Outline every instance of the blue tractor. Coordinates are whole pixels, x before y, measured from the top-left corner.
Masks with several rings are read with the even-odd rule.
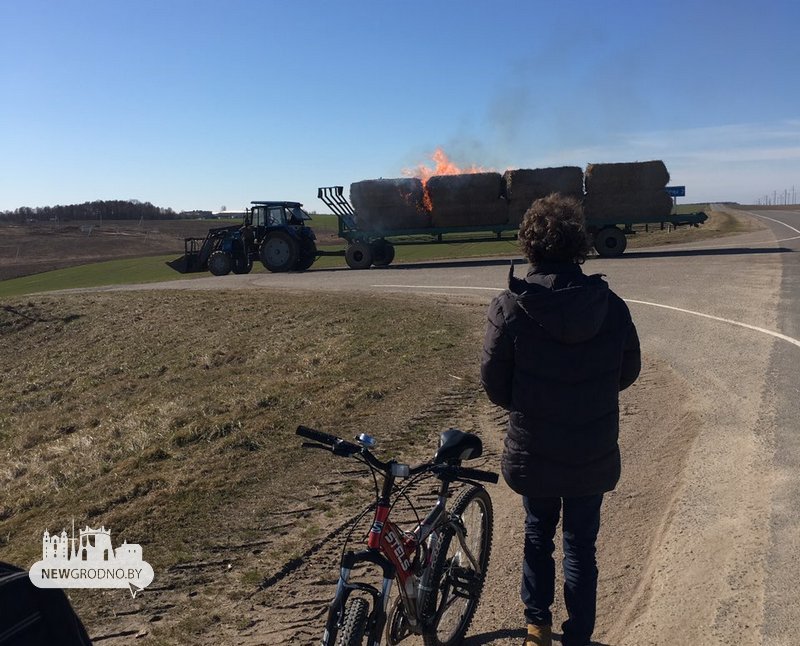
[[[209,270],[214,275],[221,276],[229,273],[246,274],[250,272],[254,261],[259,260],[270,272],[306,271],[320,254],[317,250],[314,231],[305,223],[312,218],[302,209],[302,204],[296,202],[276,201],[252,201],[252,208],[247,211],[243,224],[210,229],[206,238],[185,238],[184,268],[188,272]]]

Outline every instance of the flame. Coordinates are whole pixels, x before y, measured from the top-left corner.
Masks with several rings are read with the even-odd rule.
[[[453,163],[442,148],[437,148],[431,155],[431,160],[435,163],[435,167],[432,168],[424,164],[419,164],[416,168],[403,170],[402,174],[407,177],[413,177],[421,180],[423,185],[424,195],[423,201],[425,207],[428,211],[432,211],[432,204],[427,186],[427,181],[433,176],[444,175],[472,174],[486,172],[484,168],[474,165],[468,167],[462,168]]]
[[[433,175],[446,175],[469,174],[487,172],[484,168],[474,165],[465,168],[461,168],[451,161],[448,156],[442,148],[437,148],[431,155],[431,160],[436,163],[433,168],[420,163],[416,168],[403,170],[403,175],[407,177],[412,177],[420,179],[425,184]]]

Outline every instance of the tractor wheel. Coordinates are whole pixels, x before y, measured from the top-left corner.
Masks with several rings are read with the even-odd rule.
[[[260,257],[262,262],[267,269],[273,273],[289,271],[294,268],[299,256],[299,246],[296,240],[289,234],[283,231],[276,231],[268,235],[263,244],[260,253]]]
[[[296,263],[295,268],[296,271],[305,271],[313,264],[317,257],[317,250],[315,242],[309,238],[305,237],[300,239],[300,248],[299,257]]]
[[[232,263],[230,255],[226,252],[222,251],[215,251],[210,255],[208,262],[208,268],[211,273],[216,276],[223,276],[231,272]]]
[[[233,259],[232,265],[232,269],[233,273],[241,275],[250,273],[252,269],[253,265],[253,261],[249,258],[244,256],[238,256]]]
[[[373,255],[373,265],[376,267],[385,267],[391,264],[395,256],[395,247],[390,243],[384,240],[380,240],[372,243]]]
[[[355,242],[347,246],[345,256],[346,262],[349,267],[353,269],[366,269],[370,267],[373,261],[373,251],[371,245],[364,242]]]
[[[627,245],[627,240],[624,233],[618,228],[613,226],[609,226],[596,233],[594,239],[594,246],[599,255],[603,257],[616,257],[622,255]]]

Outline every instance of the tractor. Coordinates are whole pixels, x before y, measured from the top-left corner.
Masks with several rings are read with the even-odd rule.
[[[254,261],[259,260],[270,272],[305,271],[310,267],[319,255],[315,241],[316,237],[312,229],[304,224],[310,217],[298,202],[253,201],[251,209],[247,210],[243,224],[210,229],[205,238],[185,238],[184,266],[187,272],[208,270],[216,276],[222,276],[232,272],[236,274],[246,274],[250,272]]]

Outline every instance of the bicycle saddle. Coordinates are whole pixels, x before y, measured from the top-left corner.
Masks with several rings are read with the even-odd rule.
[[[482,453],[482,444],[481,440],[478,436],[458,430],[459,429],[451,428],[440,434],[439,447],[434,456],[433,461],[434,464],[441,464],[446,463],[451,464],[475,458],[480,457]]]

